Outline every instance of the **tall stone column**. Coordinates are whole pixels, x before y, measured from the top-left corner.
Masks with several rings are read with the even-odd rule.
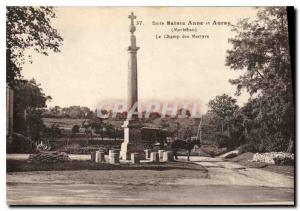
[[[135,26],[133,24],[133,20],[130,26],[130,28],[131,35],[130,36],[130,45],[127,50],[129,54],[128,71],[128,107],[131,108],[135,105],[134,104],[138,102],[138,90],[137,86],[138,82],[137,75],[137,52],[139,49],[140,48],[136,46],[136,38],[134,34],[135,30]]]
[[[136,38],[134,34],[136,28],[134,25],[134,20],[137,17],[132,13],[127,17],[132,21],[129,28],[130,34],[130,45],[127,50],[129,54],[128,71],[128,113],[132,107],[136,105],[138,101],[138,92],[137,57],[137,52],[140,48],[136,46]],[[120,158],[124,160],[130,160],[130,154],[134,152],[137,153],[143,153],[144,149],[141,137],[141,128],[142,126],[138,119],[137,115],[133,115],[132,117],[127,118],[127,119],[122,126],[124,129],[124,141],[121,146]],[[138,111],[136,106],[135,112]]]

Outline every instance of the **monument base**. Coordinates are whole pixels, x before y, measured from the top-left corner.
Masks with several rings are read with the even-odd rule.
[[[121,145],[120,155],[120,159],[125,160],[130,160],[131,158],[131,153],[137,153],[141,155],[145,154],[144,153],[144,145],[142,141],[141,131],[142,125],[138,120],[126,120],[122,126],[124,129],[124,140],[122,144]]]

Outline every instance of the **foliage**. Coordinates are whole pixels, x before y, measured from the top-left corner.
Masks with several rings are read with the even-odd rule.
[[[242,88],[251,94],[252,98],[245,106],[242,112],[245,119],[245,126],[249,133],[249,139],[258,144],[263,144],[267,151],[277,150],[278,151],[287,150],[290,141],[293,141],[294,127],[293,89],[292,84],[288,32],[288,27],[287,16],[285,7],[267,7],[258,11],[256,20],[251,21],[248,19],[242,20],[232,29],[237,35],[231,39],[232,49],[227,51],[226,63],[232,70],[242,70],[244,73],[238,78],[229,81],[237,87],[236,95],[240,95]]]
[[[60,130],[59,125],[55,124],[52,124],[51,127],[47,128],[45,128],[45,135],[52,139],[52,140],[59,137],[61,134],[61,128]]]
[[[239,151],[240,153],[253,152],[257,152],[257,148],[252,144],[250,143],[246,143],[248,144],[244,144],[239,147]]]
[[[239,108],[237,104],[236,105],[237,100],[225,94],[222,94],[224,95],[217,96],[213,99],[209,101],[208,106],[208,113],[212,113],[215,114],[216,122],[221,122],[221,131],[223,134],[224,130],[224,125],[227,125],[227,136],[230,136],[230,126],[231,128],[234,121],[234,116],[236,112],[237,112]]]
[[[52,99],[50,96],[46,96],[39,84],[33,79],[29,80],[19,80],[14,88],[15,93],[14,95],[14,99],[16,103],[16,107],[19,108],[32,108],[41,109],[46,107],[46,103],[47,101]]]
[[[56,29],[52,28],[51,24],[51,20],[56,17],[53,7],[46,7],[10,6],[6,8],[6,53],[7,75],[7,83],[13,85],[16,79],[20,79],[21,75],[22,65],[26,62],[25,50],[32,49],[36,52],[46,55],[48,55],[48,51],[59,52],[59,47],[63,40],[59,34]],[[31,54],[29,54],[28,57],[31,63]]]
[[[193,131],[192,126],[188,126],[186,127],[180,127],[179,131],[178,132],[178,137],[184,139],[184,140],[192,137],[193,135]]]
[[[88,107],[78,106],[74,106],[64,107],[62,108],[58,106],[50,107],[50,108],[44,112],[43,116],[45,117],[54,118],[52,117],[59,118],[71,118],[75,119],[78,118],[80,119],[91,118],[95,117],[95,115]]]
[[[74,134],[79,132],[79,126],[78,125],[74,125],[72,128],[72,133]]]
[[[228,136],[224,134],[219,132],[220,133],[216,133],[214,134],[215,138],[214,136],[215,143],[219,148],[228,147],[229,138]]]
[[[46,106],[46,102],[52,98],[45,95],[39,84],[33,79],[29,81],[25,80],[19,80],[15,83],[14,92],[14,122],[15,122],[14,126],[14,130],[22,134],[26,134],[28,136],[33,140],[39,140],[41,132],[43,131],[45,127],[42,120],[42,116],[43,110]]]
[[[191,113],[188,109],[180,108],[177,112],[177,116],[183,116],[184,118],[188,117],[191,117]]]
[[[236,104],[236,99],[233,98],[225,94],[219,96],[217,96],[212,100],[209,101],[208,105],[209,111],[207,111],[215,114],[223,120],[232,116],[237,111],[238,107]]]

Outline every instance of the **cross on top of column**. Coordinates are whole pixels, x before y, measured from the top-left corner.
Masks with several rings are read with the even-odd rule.
[[[134,25],[134,19],[138,18],[134,15],[134,14],[132,11],[131,13],[128,17],[131,21],[131,23],[129,27],[129,30],[132,34],[133,35],[134,31],[135,33],[136,27]]]
[[[134,25],[134,19],[138,18],[134,15],[134,14],[132,11],[131,13],[128,17],[131,21],[131,25]]]

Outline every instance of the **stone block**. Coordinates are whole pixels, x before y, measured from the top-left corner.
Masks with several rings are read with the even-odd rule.
[[[144,149],[145,155],[145,159],[147,159],[145,160],[150,159],[150,155],[151,151],[150,149],[146,149],[145,151]]]
[[[117,149],[111,149],[113,150],[109,150],[109,155],[113,153],[119,153],[121,151]]]
[[[151,152],[150,155],[150,161],[153,162],[159,162],[159,157],[158,152]]]
[[[91,161],[94,162],[95,162],[96,151],[92,151],[94,152],[91,152]]]
[[[135,164],[140,163],[140,157],[138,153],[131,153],[131,163]]]
[[[119,163],[119,157],[120,155],[119,150],[109,150],[109,163],[113,164],[118,163]]]
[[[173,151],[167,151],[163,152],[163,157],[162,161],[165,162],[174,161],[174,156]]]
[[[138,121],[140,120],[132,119],[130,120],[126,120],[122,126],[124,129],[124,140],[122,144],[121,145],[120,158],[123,160],[130,160],[131,158],[131,153],[139,153],[141,156],[144,152],[144,145],[142,141],[141,130],[142,124]]]
[[[98,163],[105,162],[105,155],[103,151],[96,151],[95,158],[95,162]]]
[[[162,161],[163,160],[163,156],[164,150],[158,150],[159,160]]]

